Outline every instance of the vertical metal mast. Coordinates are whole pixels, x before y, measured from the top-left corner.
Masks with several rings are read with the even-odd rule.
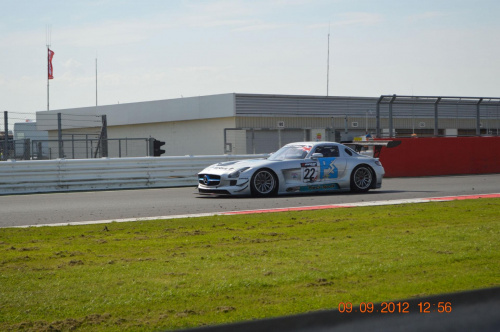
[[[49,111],[49,78],[50,62],[49,49],[51,45],[51,32],[50,27],[48,24],[46,27],[46,37],[47,57],[47,111]]]
[[[330,55],[329,57],[330,51],[330,26],[329,24],[328,41],[327,59],[327,94],[325,95],[329,96],[329,65]]]
[[[97,72],[97,56],[95,61],[96,77],[96,108],[98,105],[98,86],[97,84],[98,82],[97,77],[98,79]]]

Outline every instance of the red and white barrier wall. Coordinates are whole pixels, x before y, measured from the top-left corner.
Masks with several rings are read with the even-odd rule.
[[[388,140],[401,141],[398,146],[391,148],[382,148],[379,158],[386,171],[385,177],[403,177],[449,175],[474,174],[500,173],[500,137],[437,137],[435,138],[396,138]]]

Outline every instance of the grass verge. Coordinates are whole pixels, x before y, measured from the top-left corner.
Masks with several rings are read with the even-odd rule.
[[[495,286],[499,285],[498,263],[500,259],[500,199],[480,199],[476,200],[418,204],[234,216],[221,216],[100,225],[31,228],[23,229],[0,229],[0,331],[23,330],[136,331],[165,330],[294,314],[315,310],[337,308],[339,302],[377,302]]]

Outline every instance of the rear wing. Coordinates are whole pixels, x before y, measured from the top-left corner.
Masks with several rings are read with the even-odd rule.
[[[380,140],[375,141],[357,141],[350,143],[342,143],[345,145],[349,146],[357,152],[363,155],[371,156],[375,158],[379,158],[381,151],[383,147],[390,148],[396,147],[401,144],[401,141],[393,140],[386,140],[388,141]]]

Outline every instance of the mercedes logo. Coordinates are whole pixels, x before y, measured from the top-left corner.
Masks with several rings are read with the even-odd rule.
[[[209,181],[209,179],[208,175],[204,175],[203,178],[203,183],[206,185],[208,185]]]

